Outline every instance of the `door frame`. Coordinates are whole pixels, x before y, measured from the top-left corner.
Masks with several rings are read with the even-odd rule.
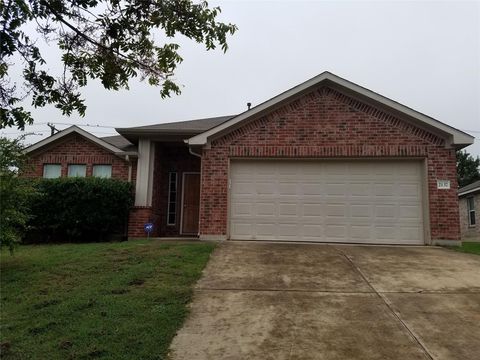
[[[185,175],[199,175],[202,173],[198,172],[183,172],[182,175],[182,179],[181,204],[181,208],[179,234],[182,235],[198,235],[198,231],[197,234],[189,233],[184,233],[183,230],[183,226],[184,210],[183,212],[184,206],[184,199],[185,179]],[[200,195],[199,197],[199,202],[200,200]]]

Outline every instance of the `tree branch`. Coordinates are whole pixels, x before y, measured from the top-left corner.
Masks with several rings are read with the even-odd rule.
[[[82,32],[63,18],[64,17],[60,14],[48,4],[48,1],[42,1],[42,4],[51,11],[54,16],[62,23],[73,31],[80,37],[92,44],[98,47],[111,52],[124,59],[133,62],[138,66],[146,70],[150,71],[164,80],[166,80],[166,77],[164,73],[156,71],[150,66],[135,59],[130,58],[128,55],[123,54],[118,51],[113,50],[113,49],[98,42]]]

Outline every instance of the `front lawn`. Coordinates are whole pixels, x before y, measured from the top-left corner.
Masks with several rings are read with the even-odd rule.
[[[457,251],[475,254],[480,255],[480,243],[478,242],[463,242],[461,246],[457,247],[453,247],[453,249]]]
[[[177,330],[183,323],[192,294],[192,287],[200,275],[215,245],[210,243],[167,243],[156,240],[137,240],[121,243],[70,244],[31,246],[20,246],[12,257],[6,250],[1,253],[1,315],[0,342],[2,359],[164,359],[170,343]]]

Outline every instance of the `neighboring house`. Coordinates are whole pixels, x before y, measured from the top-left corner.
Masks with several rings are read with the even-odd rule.
[[[462,240],[466,241],[471,240],[480,240],[480,180],[477,181],[463,187],[458,190],[460,216],[461,236]]]
[[[113,161],[117,159],[132,171],[132,175],[123,178],[132,179],[136,176],[135,206],[129,217],[129,236],[144,236],[143,224],[154,221],[156,236],[198,236],[202,239],[268,240],[403,244],[432,244],[446,242],[452,244],[460,239],[455,157],[455,151],[473,143],[473,137],[461,131],[330,73],[325,72],[239,115],[129,128],[116,129],[127,142],[125,149],[111,139],[86,139]],[[86,159],[94,148],[80,146],[61,135],[65,131],[31,147],[40,154],[35,157],[39,170],[43,164],[61,163],[63,176],[68,174],[68,164],[86,164],[86,176],[94,172],[88,168],[100,163],[94,158]],[[56,145],[54,137],[65,138],[63,145]],[[107,149],[105,142],[118,149]]]
[[[63,130],[28,147],[26,151],[30,158],[30,165],[24,176],[35,177],[54,178],[72,176],[94,176],[112,178],[135,182],[137,155],[136,147],[121,136],[115,136],[99,138],[75,126],[71,126],[67,129]]]

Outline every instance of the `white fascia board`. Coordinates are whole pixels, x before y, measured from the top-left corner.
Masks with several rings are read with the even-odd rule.
[[[277,106],[291,98],[299,95],[319,85],[323,82],[336,85],[368,98],[385,106],[404,114],[413,119],[419,122],[420,125],[426,125],[431,127],[451,138],[451,143],[461,145],[469,145],[473,143],[474,138],[468,134],[421,113],[401,104],[335,75],[329,72],[325,72],[289,90],[284,92],[273,98],[215,127],[193,137],[188,140],[188,144],[192,146],[201,146],[205,145],[214,138],[235,125],[255,116],[260,116],[271,108]]]
[[[466,191],[460,192],[458,193],[458,197],[460,197],[471,193],[478,192],[480,191],[480,187],[477,187]]]
[[[27,153],[37,150],[65,136],[75,132],[102,147],[118,155],[123,155],[124,151],[91,134],[88,132],[74,125],[61,131],[26,148],[25,151]]]

